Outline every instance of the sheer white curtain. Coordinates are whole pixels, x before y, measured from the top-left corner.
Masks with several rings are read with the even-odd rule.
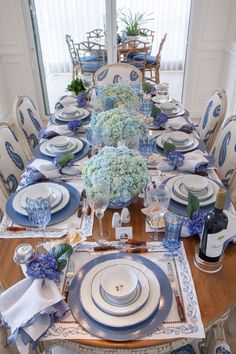
[[[41,46],[46,73],[68,72],[71,66],[69,54],[65,41],[65,34],[70,34],[76,42],[84,41],[87,37],[86,32],[90,31],[96,28],[104,28],[105,14],[105,0],[35,0],[35,4],[37,16]],[[133,12],[152,12],[153,21],[144,26],[155,31],[156,33],[153,46],[153,54],[154,56],[157,52],[160,41],[166,32],[168,33],[166,42],[163,48],[161,67],[162,70],[182,70],[184,65],[186,44],[190,6],[191,0],[117,0],[117,10],[123,8],[123,10],[129,9]]]

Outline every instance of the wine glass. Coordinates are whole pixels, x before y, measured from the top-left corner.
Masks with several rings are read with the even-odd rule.
[[[156,141],[154,137],[150,136],[139,137],[139,150],[140,154],[144,157],[146,164],[148,161],[148,157],[152,155],[154,153],[156,145]]]
[[[84,86],[87,90],[91,88],[93,84],[93,75],[89,73],[85,73],[87,74],[83,74],[82,77],[83,82]]]
[[[154,230],[153,240],[156,241],[158,240],[158,228],[161,220],[164,216],[166,212],[169,205],[170,199],[170,193],[169,189],[163,182],[159,181],[157,182],[152,182],[152,184],[148,185],[146,191],[145,198],[146,196],[146,203],[147,205],[150,209],[150,214],[148,217],[148,221],[152,228],[153,227],[155,231]]]
[[[109,236],[109,232],[105,230],[103,230],[102,223],[102,219],[104,215],[104,213],[108,206],[110,199],[110,184],[105,182],[103,183],[97,183],[87,189],[88,200],[91,207],[94,210],[95,214],[99,221],[99,228],[95,233],[94,231],[93,236],[98,244],[105,244],[108,242]]]
[[[28,197],[26,199],[26,204],[25,209],[28,215],[29,220],[32,225],[36,227],[40,230],[42,230],[43,240],[43,244],[46,240],[45,229],[51,219],[51,206],[49,198],[43,198],[41,197],[36,199],[32,199]]]

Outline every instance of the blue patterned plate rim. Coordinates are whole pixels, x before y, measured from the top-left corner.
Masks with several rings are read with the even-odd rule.
[[[69,192],[70,196],[69,201],[65,207],[57,212],[51,215],[51,219],[48,225],[52,225],[60,222],[66,219],[72,215],[77,209],[79,205],[80,199],[80,194],[76,188],[66,183],[62,182],[52,182],[52,183],[61,185],[65,187]],[[12,221],[20,225],[32,227],[31,223],[29,221],[28,217],[21,214],[16,211],[13,207],[13,200],[15,196],[19,191],[18,191],[11,195],[6,204],[6,212],[8,216],[12,219]]]
[[[50,120],[51,123],[57,125],[68,125],[69,122],[59,120],[55,115],[51,115]],[[90,119],[91,112],[90,114],[89,112],[89,115],[85,118],[83,118],[82,123],[82,125],[85,125],[89,123]],[[75,117],[74,119],[76,119]],[[79,117],[78,118],[79,120]]]
[[[74,277],[71,284],[69,292],[68,302],[74,317],[78,322],[88,333],[101,338],[114,341],[123,341],[136,340],[145,336],[151,333],[161,325],[169,313],[172,303],[172,290],[168,278],[161,268],[147,258],[138,255],[118,254],[108,254],[110,255],[101,256],[94,259],[85,264]],[[160,285],[161,293],[161,297],[160,302],[163,306],[157,308],[148,319],[135,325],[119,328],[112,327],[103,325],[89,316],[83,308],[79,300],[81,284],[84,277],[87,272],[97,264],[113,259],[129,259],[137,262],[145,266],[151,270],[157,278]]]
[[[74,154],[74,161],[78,160],[86,156],[89,150],[90,146],[85,140],[81,139],[78,139],[82,142],[83,146],[81,150]],[[53,161],[54,157],[52,157],[45,155],[40,151],[40,147],[42,143],[35,147],[33,151],[33,155],[37,158],[44,159],[44,160]]]
[[[170,201],[168,209],[171,211],[184,216],[188,216],[187,213],[187,205],[184,205],[177,202],[172,199],[170,199]],[[205,206],[200,206],[200,211],[207,213],[208,212],[212,210],[214,206],[214,202],[210,204]],[[228,191],[227,193],[225,205],[225,208],[229,209],[231,200],[230,198],[230,194]],[[223,185],[223,184],[210,178],[208,178],[217,184],[220,188],[222,188],[226,189]],[[168,178],[163,181],[163,184],[166,184],[169,179],[174,178],[172,177]]]

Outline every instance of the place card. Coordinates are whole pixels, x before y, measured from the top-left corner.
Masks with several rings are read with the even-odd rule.
[[[116,235],[116,239],[120,240],[118,239],[120,239],[120,235],[124,233],[126,233],[128,235],[128,239],[131,239],[132,237],[132,227],[118,227],[115,229]]]

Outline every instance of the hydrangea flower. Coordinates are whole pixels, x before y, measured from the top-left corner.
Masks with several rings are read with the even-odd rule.
[[[173,151],[169,153],[167,159],[168,164],[175,167],[176,168],[177,168],[182,165],[185,158],[183,154],[183,153],[177,151]]]
[[[148,182],[149,178],[149,175],[147,167],[139,153],[124,147],[114,148],[116,147],[104,147],[99,154],[93,157],[87,164],[83,171],[83,176],[85,184],[88,188],[96,185],[97,181],[106,183],[110,183],[111,188],[110,203],[125,203],[129,201],[134,197],[138,195]]]
[[[77,97],[77,102],[79,107],[85,107],[87,104],[86,98],[87,96],[87,92],[81,92]]]
[[[91,123],[91,129],[94,130],[98,129],[106,133],[104,137],[106,145],[117,146],[119,141],[131,141],[139,136],[144,136],[148,133],[148,129],[147,125],[139,120],[136,116],[131,114],[127,109],[116,108],[105,112],[103,112],[92,118]]]
[[[76,133],[77,133],[79,129],[82,125],[83,123],[81,119],[77,119],[70,121],[67,126],[68,126],[68,129],[73,132]]]
[[[135,104],[138,105],[138,97],[133,88],[127,85],[121,84],[108,84],[99,94],[98,98],[98,102],[101,106],[106,101],[106,97],[112,97],[114,100],[114,107],[118,107],[121,106],[124,108],[129,108],[131,104],[133,107]]]
[[[164,128],[165,125],[168,120],[168,116],[167,115],[163,113],[159,113],[157,117],[155,117],[153,121],[153,125],[158,128]]]
[[[194,211],[196,212],[193,212],[192,218],[187,220],[185,223],[185,224],[188,228],[189,233],[190,235],[199,234],[201,233],[205,222],[205,215],[203,212],[199,211]]]
[[[29,277],[38,278],[47,278],[51,280],[58,282],[60,281],[60,277],[62,273],[57,271],[58,267],[58,263],[56,259],[50,252],[46,253],[47,254],[38,253],[34,260],[28,264],[27,265],[27,270],[26,272]]]

